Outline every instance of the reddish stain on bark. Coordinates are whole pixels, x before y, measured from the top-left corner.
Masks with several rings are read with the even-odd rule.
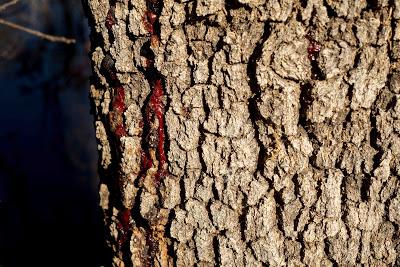
[[[153,87],[153,91],[150,100],[150,104],[157,118],[158,122],[158,128],[157,130],[158,136],[157,153],[159,162],[158,171],[156,177],[156,181],[159,182],[161,178],[165,175],[164,166],[167,161],[167,159],[164,147],[165,147],[165,143],[164,120],[164,113],[163,96],[164,94],[161,80],[159,79],[155,81]]]
[[[140,120],[139,123],[139,128],[143,128],[144,127],[144,123],[143,120]]]
[[[131,213],[129,209],[125,209],[121,211],[120,211],[118,215],[118,219],[117,228],[119,232],[118,241],[119,245],[120,245],[124,244],[127,240],[129,231],[131,230],[131,224],[132,220]]]
[[[317,42],[314,38],[312,33],[308,33],[305,37],[309,40],[309,44],[307,49],[308,55],[311,65],[311,78],[315,80],[324,80],[325,76],[318,63],[318,59],[319,53],[321,50],[321,44]]]
[[[123,86],[120,85],[114,89],[115,91],[115,93],[112,105],[113,109],[119,113],[123,113],[126,109],[125,100],[125,92]]]
[[[154,66],[154,59],[150,56],[145,59],[145,67],[147,72],[157,74],[155,75],[148,75],[148,80],[152,89],[148,105],[146,109],[146,117],[145,123],[149,125],[158,125],[156,131],[150,130],[149,142],[158,141],[155,145],[156,149],[156,155],[158,162],[158,170],[154,178],[157,185],[158,185],[162,177],[166,175],[165,166],[167,162],[167,158],[165,150],[165,136],[164,105],[163,101],[164,95],[164,90],[161,78]],[[158,16],[160,12],[160,2],[156,0],[147,0],[149,10],[146,11],[143,17],[143,22],[145,29],[151,34],[151,45],[153,46],[158,43],[158,37],[155,29],[157,24]],[[146,170],[152,166],[152,162],[149,156],[149,152],[142,152],[142,169]],[[152,123],[156,119],[159,124]]]
[[[165,166],[167,162],[167,158],[165,150],[165,125],[164,112],[165,112],[163,100],[164,92],[161,79],[156,79],[153,83],[151,87],[152,89],[148,105],[146,109],[146,116],[145,123],[149,125],[157,125],[157,129],[154,131],[150,131],[153,135],[149,137],[150,142],[155,141],[157,142],[150,145],[152,147],[156,146],[156,155],[158,162],[158,170],[154,178],[157,185],[158,185],[162,177],[164,177],[167,173],[165,169]],[[149,169],[153,164],[152,160],[148,152],[149,151],[142,151],[141,158],[141,168],[143,172]],[[153,123],[156,118],[157,124]]]
[[[153,35],[154,33],[154,24],[158,18],[156,14],[150,11],[146,11],[144,16],[143,19],[143,23],[145,27],[145,28],[149,33]]]
[[[154,67],[154,60],[150,59],[147,59],[146,57],[145,64],[146,69],[147,68]]]
[[[321,49],[321,45],[315,40],[313,38],[310,34],[307,34],[306,38],[309,40],[309,45],[307,49],[308,55],[308,59],[309,57],[310,61],[314,61],[316,60]]]
[[[116,136],[120,138],[121,137],[126,136],[127,133],[125,127],[121,124],[120,124],[115,128],[115,132],[114,132]]]
[[[166,159],[164,147],[165,138],[164,127],[164,107],[162,99],[163,97],[163,89],[162,85],[161,80],[156,80],[153,90],[153,93],[150,101],[159,122],[158,131],[159,138],[158,145],[158,152],[160,159],[161,162],[164,163],[166,162]]]
[[[105,21],[105,25],[108,30],[111,30],[112,26],[116,24],[115,13],[115,7],[110,7],[110,9],[108,11]]]
[[[150,157],[146,152],[142,151],[141,156],[141,160],[142,168],[143,170],[147,170],[147,169],[151,168],[152,164],[152,161]]]
[[[118,125],[116,125],[114,133],[118,137],[126,136],[127,133],[124,125],[123,118],[123,113],[124,113],[126,109],[125,98],[125,91],[122,85],[118,84],[114,89],[114,97],[112,103],[112,109],[116,114],[118,116],[121,118],[120,121]]]
[[[111,105],[110,110],[109,118],[112,126],[111,128],[114,132],[115,135],[119,138],[127,134],[123,121],[123,115],[126,110],[125,97],[125,90],[118,78],[115,66],[115,62],[110,54],[106,54],[102,61],[101,66],[101,70],[106,78],[108,83],[113,87],[113,92]]]

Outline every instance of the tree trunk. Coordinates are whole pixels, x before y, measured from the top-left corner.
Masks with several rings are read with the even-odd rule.
[[[112,250],[114,266],[362,266],[400,266],[400,104],[399,100],[400,84],[400,2],[396,0],[309,0],[196,0],[192,1],[154,0],[88,0],[87,11],[92,32],[92,59],[94,74],[90,91],[100,154],[100,200],[108,236],[107,243]]]

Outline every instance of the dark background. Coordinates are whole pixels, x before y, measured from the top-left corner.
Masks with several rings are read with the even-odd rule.
[[[0,13],[0,18],[8,20],[46,33],[75,38],[78,42],[74,45],[50,42],[17,30],[0,25],[0,266],[104,266],[103,230],[97,196],[97,154],[95,136],[88,95],[90,68],[88,56],[89,46],[89,31],[80,0],[20,0],[17,4]],[[9,1],[0,0],[0,5]]]

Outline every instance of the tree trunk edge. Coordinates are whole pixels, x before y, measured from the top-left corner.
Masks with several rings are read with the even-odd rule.
[[[304,1],[286,0],[273,1],[251,0],[224,1],[120,0],[87,0],[84,4],[91,29],[93,75],[90,91],[99,150],[100,198],[107,234],[107,243],[113,254],[112,266],[288,266],[400,266],[400,184],[400,106],[399,102],[400,82],[399,62],[400,54],[400,3],[395,0],[340,2],[329,0]]]

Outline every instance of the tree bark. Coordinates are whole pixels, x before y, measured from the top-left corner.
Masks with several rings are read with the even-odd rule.
[[[114,266],[378,266],[400,266],[400,180],[400,70],[400,2],[396,0],[273,0],[200,0],[188,1],[158,0],[88,0],[86,4],[91,29],[93,76],[90,90],[100,155],[100,202],[108,235],[107,242],[112,251]]]

